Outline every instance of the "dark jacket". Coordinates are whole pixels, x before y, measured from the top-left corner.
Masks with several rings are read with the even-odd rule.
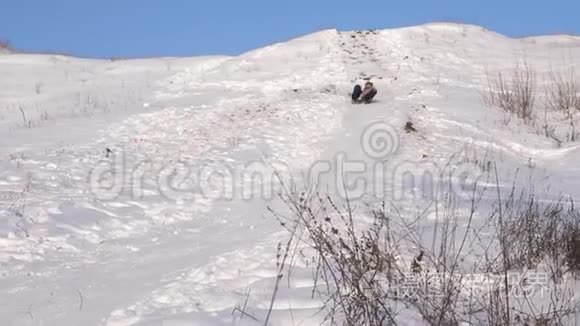
[[[374,91],[376,91],[376,88],[374,86],[370,85],[366,85],[362,92],[361,97],[363,98],[367,95],[373,92]]]

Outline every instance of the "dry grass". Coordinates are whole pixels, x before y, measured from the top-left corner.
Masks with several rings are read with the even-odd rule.
[[[325,321],[333,324],[342,319],[349,325],[366,325],[375,326],[395,324],[395,314],[390,301],[391,297],[381,282],[382,275],[391,275],[395,266],[392,254],[392,244],[384,235],[389,233],[389,220],[377,212],[374,223],[370,229],[358,232],[353,219],[353,210],[347,202],[347,207],[339,208],[329,196],[324,197],[317,193],[311,195],[293,193],[282,198],[291,211],[291,216],[285,216],[272,211],[283,227],[290,231],[293,237],[297,234],[307,239],[316,254],[306,258],[316,264],[315,279],[315,290],[324,300],[328,309]]]
[[[340,206],[331,197],[315,192],[286,192],[281,197],[289,209],[289,215],[271,211],[291,234],[310,249],[299,249],[301,257],[314,264],[314,291],[325,304],[325,323],[331,325],[395,325],[402,310],[411,311],[429,325],[460,325],[465,324],[508,325],[564,325],[579,312],[578,305],[568,287],[571,276],[580,271],[580,214],[572,200],[538,201],[533,193],[523,192],[517,197],[515,188],[505,196],[497,189],[497,200],[485,204],[493,209],[480,209],[483,192],[474,187],[472,200],[462,201],[443,194],[445,199],[431,203],[437,209],[431,244],[425,245],[424,234],[417,229],[427,222],[426,213],[416,217],[407,216],[398,210],[386,209],[390,204],[381,203],[369,209],[371,221],[362,222],[354,216],[360,216],[347,200]],[[513,290],[524,286],[528,281],[526,271],[543,270],[549,277],[550,284],[545,284],[545,297],[527,295],[515,295]],[[474,291],[468,281],[477,275],[486,275],[491,281],[483,292]],[[401,286],[414,279],[416,288],[411,293],[402,290]],[[512,272],[519,272],[526,276],[514,283]],[[405,262],[405,257],[414,256],[414,260]]]
[[[576,141],[578,136],[576,130],[576,120],[579,113],[580,115],[580,90],[577,83],[574,70],[570,70],[569,74],[560,74],[550,73],[550,84],[545,88],[546,108],[549,110],[562,113],[569,124],[568,141]]]
[[[517,64],[508,76],[500,72],[495,75],[488,75],[488,89],[483,96],[485,103],[489,106],[498,108],[504,111],[510,115],[514,115],[522,119],[526,122],[531,122],[534,118],[534,110],[536,102],[538,86],[535,72],[530,65],[525,62],[522,64]]]

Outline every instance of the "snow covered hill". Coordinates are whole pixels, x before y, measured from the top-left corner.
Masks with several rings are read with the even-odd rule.
[[[475,26],[440,23],[394,30],[343,32],[328,30],[233,57],[159,58],[133,60],[88,60],[55,55],[9,54],[0,56],[0,292],[0,321],[4,325],[261,325],[248,317],[241,319],[231,311],[241,306],[258,320],[265,320],[277,275],[276,248],[289,237],[266,207],[285,209],[277,197],[276,171],[303,186],[313,180],[313,166],[330,169],[317,180],[320,188],[334,194],[345,184],[337,180],[341,158],[367,167],[354,178],[367,184],[356,200],[364,219],[364,205],[382,199],[394,202],[404,211],[415,212],[430,200],[417,185],[408,183],[404,175],[447,170],[467,172],[471,177],[486,173],[479,168],[497,162],[500,182],[509,188],[517,174],[520,182],[531,184],[548,199],[562,195],[580,198],[579,145],[575,142],[559,143],[515,119],[506,125],[504,113],[482,103],[490,74],[508,73],[523,60],[533,68],[542,85],[550,73],[580,68],[580,39],[570,36],[511,39]],[[324,304],[311,296],[313,281],[305,265],[291,284],[282,288],[273,310],[272,325],[318,325],[323,317],[315,314]],[[349,94],[354,84],[370,79],[380,91],[375,102],[367,106],[351,105]],[[385,175],[378,176],[371,166],[378,161],[387,162]],[[566,133],[567,122],[559,122],[557,132]],[[418,132],[407,132],[403,129],[409,121]]]

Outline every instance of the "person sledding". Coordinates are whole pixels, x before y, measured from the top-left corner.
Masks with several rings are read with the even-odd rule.
[[[368,81],[365,85],[364,90],[360,85],[356,85],[353,91],[352,96],[352,100],[353,104],[370,104],[378,92],[374,86],[372,82]]]

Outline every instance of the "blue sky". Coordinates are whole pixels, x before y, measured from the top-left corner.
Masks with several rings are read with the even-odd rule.
[[[412,25],[435,21],[449,21],[476,24],[510,36],[520,36],[561,33],[580,34],[580,0],[556,0],[546,1],[526,0],[489,0],[485,1],[469,0],[401,0],[397,1],[377,0],[344,1],[317,0],[269,1],[247,0],[214,1],[204,0],[0,0],[0,39],[8,40],[16,48],[28,51],[42,51],[61,52],[88,57],[132,57],[170,55],[177,56],[211,54],[235,54],[326,28],[337,28],[343,30],[374,28],[387,28]]]

